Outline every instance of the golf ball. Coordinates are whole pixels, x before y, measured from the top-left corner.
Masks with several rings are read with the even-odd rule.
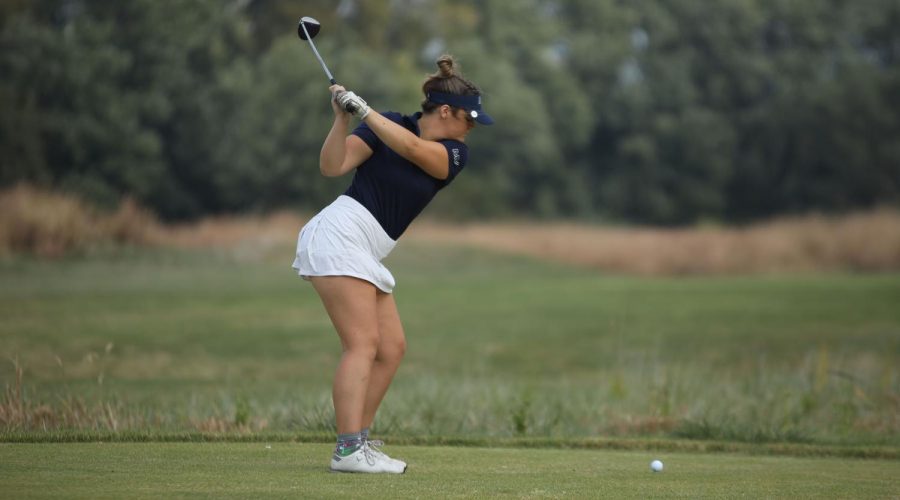
[[[663,469],[663,463],[659,460],[653,460],[650,465],[651,470],[654,472],[661,472]]]

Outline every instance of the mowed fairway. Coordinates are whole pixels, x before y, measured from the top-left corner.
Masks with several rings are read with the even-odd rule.
[[[541,450],[434,447],[392,447],[389,451],[410,461],[409,471],[401,477],[329,474],[326,463],[332,446],[326,444],[248,443],[93,443],[56,445],[38,444],[0,444],[0,490],[6,498],[150,498],[169,497],[250,498],[272,497],[337,498],[647,498],[659,497],[716,498],[891,498],[900,495],[897,462],[876,460],[844,460],[821,458],[759,457],[722,454],[660,454],[582,450]],[[652,458],[661,458],[667,466],[662,473],[650,473],[648,465]]]

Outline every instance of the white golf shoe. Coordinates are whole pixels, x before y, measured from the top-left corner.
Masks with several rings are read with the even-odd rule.
[[[371,450],[380,458],[391,463],[395,464],[395,466],[399,467],[405,470],[407,466],[406,462],[396,459],[390,457],[381,450],[381,447],[384,446],[384,442],[381,440],[368,440],[367,443]]]
[[[406,469],[406,464],[401,462],[399,464],[382,457],[387,457],[382,453],[373,451],[368,443],[364,443],[356,452],[344,457],[334,454],[332,458],[330,470],[334,472],[361,473],[385,473],[402,474]]]

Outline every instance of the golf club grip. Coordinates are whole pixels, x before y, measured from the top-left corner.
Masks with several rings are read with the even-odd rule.
[[[352,114],[355,113],[358,108],[354,103],[350,102],[344,104],[339,101],[338,97],[347,91],[341,91],[333,95],[334,99],[344,111]]]

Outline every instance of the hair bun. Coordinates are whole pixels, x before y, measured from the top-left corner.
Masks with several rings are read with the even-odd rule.
[[[455,76],[454,65],[454,61],[452,56],[446,54],[441,56],[437,59],[436,63],[439,69],[440,77],[445,78],[449,78]]]

